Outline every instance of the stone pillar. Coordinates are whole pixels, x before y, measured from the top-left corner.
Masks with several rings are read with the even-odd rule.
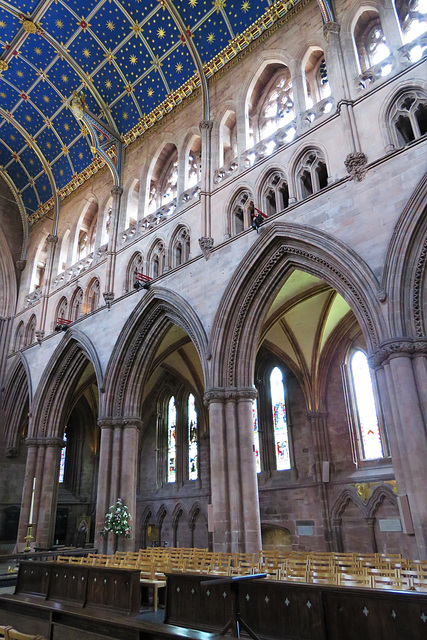
[[[64,444],[63,439],[58,437],[47,438],[44,443],[46,448],[42,478],[39,486],[40,494],[40,499],[37,517],[37,541],[41,547],[48,547],[52,546],[56,518],[56,514],[60,453],[61,449]]]
[[[45,273],[45,277],[43,289],[41,312],[39,320],[39,328],[37,332],[37,339],[41,340],[45,333],[46,329],[46,324],[50,287],[52,278],[56,247],[58,240],[58,236],[49,234],[47,238],[48,246],[49,244]]]
[[[427,503],[426,499],[427,479],[427,438],[426,425],[422,409],[425,390],[420,390],[417,384],[419,364],[415,364],[419,355],[427,353],[427,339],[403,339],[384,343],[371,357],[371,366],[383,365],[394,426],[390,440],[391,451],[395,468],[396,481],[399,496],[405,491],[409,501],[417,546],[420,559],[426,559],[427,527]]]
[[[111,191],[111,193],[113,200],[109,236],[108,240],[107,257],[106,277],[105,290],[103,295],[107,306],[110,306],[114,298],[114,282],[117,242],[121,197],[123,193],[123,189],[118,186],[114,186]]]
[[[300,68],[292,77],[293,96],[296,125],[297,131],[300,132],[305,123],[302,122],[302,115],[306,110],[305,94],[303,77]]]
[[[201,134],[201,185],[200,198],[202,227],[202,235],[199,241],[200,246],[206,259],[208,259],[213,245],[213,239],[211,236],[211,186],[212,182],[211,177],[211,134],[213,126],[213,121],[209,120],[200,121],[199,127]]]
[[[403,46],[403,41],[402,34],[397,14],[393,3],[391,2],[385,4],[380,10],[381,25],[386,39],[386,43],[395,58],[396,64],[399,64],[399,56],[396,54],[398,49]]]
[[[376,518],[374,517],[369,517],[371,518],[367,518],[367,522],[371,541],[372,552],[377,554],[378,550],[377,543],[375,535],[375,526]]]
[[[177,202],[177,208],[180,204],[180,199],[186,187],[188,167],[188,155],[185,148],[180,147],[178,151],[178,164],[177,168],[178,172],[177,187],[177,194],[176,198]]]
[[[205,401],[209,407],[211,465],[211,484],[214,526],[213,547],[215,551],[256,552],[261,548],[261,536],[259,504],[252,420],[252,402],[256,395],[256,389],[237,389],[212,389],[205,394]]]
[[[25,537],[27,533],[32,495],[33,480],[36,475],[36,467],[38,447],[37,446],[37,439],[26,438],[27,456],[23,490],[21,503],[21,507],[16,548],[15,547],[16,552],[22,551],[25,545]]]
[[[105,552],[106,548],[106,539],[100,536],[100,532],[103,528],[105,523],[105,515],[109,509],[110,503],[109,497],[110,493],[111,466],[112,460],[113,425],[112,420],[106,419],[99,419],[98,424],[101,431],[99,463],[97,496],[96,505],[95,540],[95,545],[101,552]]]
[[[131,533],[131,537],[124,540],[123,550],[133,550],[135,546],[135,541],[136,533],[135,531],[137,519],[136,514],[136,497],[138,464],[139,440],[139,435],[141,428],[141,421],[138,419],[127,419],[124,424],[123,428],[122,449],[121,479],[120,486],[120,496],[124,502],[128,507],[133,519]]]
[[[340,38],[340,24],[333,22],[328,22],[323,25],[323,31],[326,45],[325,48],[325,55],[329,80],[332,94],[335,100],[335,105],[340,111],[342,117],[343,131],[346,141],[345,147],[349,155],[360,151],[360,144],[354,116],[352,112],[353,108],[350,91]]]

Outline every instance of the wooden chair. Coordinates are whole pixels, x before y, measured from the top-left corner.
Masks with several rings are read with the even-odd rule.
[[[352,574],[338,573],[338,585],[341,586],[355,587],[359,587],[372,588],[372,577],[366,574]]]
[[[335,571],[320,570],[318,571],[314,570],[309,572],[309,582],[316,584],[325,584],[338,585],[338,575]]]
[[[8,640],[9,637],[8,632],[11,628],[11,626],[8,626],[0,625],[0,639]]]
[[[43,636],[39,635],[28,634],[20,632],[12,628],[10,628],[7,633],[8,633],[8,640],[44,640]]]

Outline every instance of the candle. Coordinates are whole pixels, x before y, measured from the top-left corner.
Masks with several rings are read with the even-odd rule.
[[[34,503],[35,493],[36,477],[34,477],[33,482],[32,495],[29,520],[29,525],[34,523],[32,521],[33,517]]]

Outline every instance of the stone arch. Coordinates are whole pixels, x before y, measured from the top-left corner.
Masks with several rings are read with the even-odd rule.
[[[391,112],[397,101],[407,93],[418,92],[424,96],[427,102],[427,83],[423,78],[416,79],[404,80],[394,86],[388,93],[382,104],[378,114],[378,119],[384,145],[386,151],[392,151],[396,146],[396,137],[393,130],[393,126],[390,121]]]
[[[331,510],[331,516],[332,520],[340,519],[351,501],[358,508],[359,508],[364,517],[368,517],[368,511],[366,506],[354,488],[345,488],[336,500]]]
[[[17,454],[19,446],[19,440],[24,420],[25,407],[28,413],[32,397],[31,379],[26,361],[21,353],[15,359],[13,365],[9,371],[5,382],[2,400],[2,408],[4,415],[5,432],[4,436],[5,444],[5,452],[7,457],[13,457]]]
[[[147,548],[147,544],[148,528],[150,520],[152,517],[152,511],[151,506],[147,505],[144,510],[141,516],[140,522],[141,542],[141,548]]]
[[[190,245],[191,235],[189,225],[180,223],[172,232],[169,244],[169,265],[173,268],[181,265],[188,261],[190,257]]]
[[[126,267],[124,280],[123,287],[123,291],[126,292],[132,291],[134,289],[136,272],[140,272],[140,273],[144,271],[144,262],[143,253],[140,251],[135,251],[133,254]]]
[[[304,195],[300,182],[301,182],[299,174],[300,173],[301,165],[305,157],[312,153],[318,156],[318,160],[322,161],[323,160],[326,167],[327,175],[327,182],[329,182],[331,175],[331,166],[326,147],[320,142],[313,140],[310,145],[304,144],[300,145],[295,152],[290,160],[288,167],[288,182],[291,193],[295,194],[299,200],[301,200],[308,195]],[[319,186],[315,189],[313,184],[312,194],[317,193],[327,185]]]
[[[126,322],[117,341],[106,370],[106,415],[117,416],[127,415],[131,416],[139,414],[138,407],[139,389],[143,387],[149,373],[152,359],[163,334],[171,324],[175,324],[184,330],[193,342],[202,366],[205,382],[208,378],[207,355],[207,339],[204,327],[192,307],[179,295],[167,289],[153,286],[144,296]]]
[[[95,348],[88,337],[81,332],[73,328],[69,329],[52,355],[44,371],[34,395],[34,399],[32,407],[32,416],[29,432],[30,437],[62,437],[62,426],[69,396],[79,378],[90,360],[94,368],[99,390],[101,391],[100,400],[102,399],[103,380],[100,362]]]
[[[191,534],[191,548],[205,548],[208,543],[208,537],[207,516],[201,504],[197,501],[191,506],[188,516],[188,524]],[[204,540],[201,547],[197,544]],[[203,530],[206,526],[206,531],[201,531]],[[203,518],[204,523],[200,522]],[[201,523],[202,527],[199,526]]]
[[[352,308],[361,327],[370,352],[377,347],[385,330],[377,298],[379,287],[374,274],[358,255],[341,242],[318,230],[289,223],[272,222],[245,256],[230,281],[220,303],[213,325],[209,350],[213,354],[212,377],[215,387],[252,387],[257,344],[265,311],[280,289],[286,276],[294,268],[299,268],[320,278],[337,290]],[[252,331],[245,331],[243,326],[250,326]]]
[[[381,485],[376,487],[369,499],[366,505],[367,516],[371,518],[375,517],[378,510],[384,500],[388,500],[397,510],[398,506],[397,497],[393,490],[391,486],[385,485]]]
[[[383,297],[388,297],[389,318],[391,335],[398,336],[412,336],[418,338],[425,337],[427,330],[427,319],[425,309],[426,284],[427,228],[426,204],[427,198],[427,172],[419,182],[403,211],[396,225],[387,250],[381,288]]]

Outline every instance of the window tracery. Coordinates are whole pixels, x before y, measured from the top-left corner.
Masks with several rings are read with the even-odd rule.
[[[83,291],[79,286],[75,292],[71,304],[71,309],[70,319],[73,323],[80,318],[82,314],[83,296]]]
[[[174,267],[181,266],[179,265],[183,264],[188,261],[190,253],[190,236],[189,232],[187,228],[181,228],[176,235],[172,243],[172,263]]]
[[[188,400],[188,480],[197,480],[198,476],[198,437],[197,414],[194,395],[190,393]]]
[[[273,419],[276,462],[276,466],[277,470],[285,470],[291,468],[289,441],[287,421],[287,415],[285,403],[285,397],[283,381],[283,375],[279,368],[275,367],[272,371],[270,377],[270,385]]]
[[[427,133],[427,96],[420,90],[414,90],[406,92],[402,95],[393,103],[389,112],[389,116],[392,127],[392,138],[397,147],[401,147],[419,138]]]
[[[165,269],[166,265],[166,252],[164,242],[158,241],[154,247],[151,254],[151,261],[150,259],[152,278],[154,279],[162,275]]]
[[[409,43],[416,39],[427,31],[427,0],[396,0],[396,8],[403,35],[403,39],[405,43]]]
[[[356,25],[354,35],[360,64],[362,72],[385,60],[390,54],[390,50],[386,42],[379,15],[373,11],[365,11],[360,17]]]
[[[167,482],[175,482],[176,478],[176,409],[174,396],[172,396],[169,401],[168,406],[168,446],[167,469]]]
[[[326,163],[320,151],[314,149],[306,152],[299,161],[296,172],[300,196],[303,199],[313,194],[326,187],[328,183],[328,175]]]
[[[87,298],[86,313],[90,313],[96,309],[99,305],[100,289],[100,283],[98,279],[95,279],[91,284],[88,290],[87,294]]]
[[[294,112],[293,89],[290,74],[287,73],[280,76],[277,80],[273,89],[265,101],[260,120],[260,126],[261,140],[271,135],[280,128],[289,123],[293,120],[295,116]]]
[[[276,171],[270,174],[264,186],[263,191],[264,211],[268,216],[279,212],[288,207],[289,203],[289,196],[288,185],[284,175],[281,171]]]
[[[32,315],[27,325],[26,336],[26,345],[32,345],[35,341],[35,336],[37,320],[35,315]]]
[[[143,273],[144,262],[142,254],[138,252],[134,255],[129,263],[126,274],[125,291],[132,291],[137,281],[137,273]]]
[[[60,301],[57,307],[57,311],[53,322],[54,328],[57,324],[57,322],[59,318],[68,319],[67,313],[68,307],[68,302],[67,300],[64,296]]]
[[[230,218],[231,234],[234,236],[250,226],[253,212],[254,210],[254,202],[253,197],[249,190],[244,190],[238,193],[233,202],[230,211]]]
[[[15,334],[14,347],[13,351],[18,351],[22,348],[23,344],[24,336],[24,324],[22,320],[18,325]]]

